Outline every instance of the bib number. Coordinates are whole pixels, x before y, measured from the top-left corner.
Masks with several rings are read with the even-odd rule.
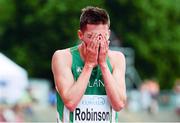
[[[102,123],[109,123],[111,118],[111,108],[106,95],[84,95],[81,100],[77,107],[73,113],[73,121],[76,123],[80,122],[97,123],[101,122]]]

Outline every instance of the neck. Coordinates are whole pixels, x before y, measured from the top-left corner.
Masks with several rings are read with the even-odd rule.
[[[84,51],[85,51],[84,47],[85,48],[83,44],[81,43],[78,47],[79,52],[81,57],[84,62],[85,60],[85,55],[86,55]]]

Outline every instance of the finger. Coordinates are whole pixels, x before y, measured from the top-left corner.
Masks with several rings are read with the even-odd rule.
[[[108,47],[110,43],[110,40],[108,40]]]
[[[101,41],[100,44],[100,48],[104,47],[103,46],[103,41]]]
[[[106,43],[104,43],[103,52],[104,54],[106,51]]]
[[[98,33],[93,33],[91,39],[92,43],[93,42],[96,40],[97,34]]]
[[[98,40],[97,42],[96,37],[94,37],[94,41],[93,39],[90,44],[90,48],[94,50],[96,49],[97,46],[98,48]]]
[[[105,34],[103,37],[105,47],[108,47],[109,46],[109,42],[110,41],[106,40]]]
[[[82,43],[82,47],[85,48],[86,46],[86,45],[83,41]]]
[[[106,43],[107,41],[107,39],[105,33],[103,36],[103,39]]]
[[[86,44],[83,42],[82,41],[83,53],[86,54]]]
[[[92,36],[91,41],[94,41],[96,39],[97,35],[97,33],[93,33]]]
[[[99,44],[99,39],[98,41],[99,37],[99,34],[96,34],[96,37],[94,38],[94,42],[97,47]]]
[[[99,48],[99,42],[97,41],[95,42],[94,43],[94,48],[95,50]]]
[[[108,41],[110,36],[108,32],[107,34],[105,34],[106,41],[107,39]]]
[[[99,50],[100,46],[100,45],[99,41],[96,46],[96,50]]]
[[[99,43],[97,43],[97,45],[95,46],[95,50],[98,54],[99,50]]]
[[[108,47],[107,42],[104,42],[104,48],[103,46],[104,50],[103,48],[104,51],[102,51],[106,54]]]
[[[109,48],[109,42],[107,41],[105,42],[106,48]]]
[[[103,54],[104,49],[103,44],[103,42],[100,42],[100,54]]]
[[[96,41],[97,33],[93,33],[93,35],[91,40],[94,44],[95,39]]]
[[[97,45],[98,41],[98,34],[96,32],[94,39],[93,38],[94,47]]]
[[[92,43],[92,49],[95,49],[97,44],[94,40]]]
[[[98,39],[97,39],[95,47],[96,53],[97,51],[99,55],[100,43]]]
[[[94,34],[93,33],[89,33],[92,35],[89,41],[87,41],[87,46],[88,48],[91,47],[92,44],[91,43],[94,37]]]
[[[92,48],[95,49],[97,48],[99,44],[98,43],[98,37],[96,33],[96,36],[92,42],[93,42],[93,44]]]
[[[106,46],[106,43],[104,39],[102,43],[103,44],[103,48],[107,47]]]
[[[90,42],[88,47],[91,48],[93,47],[93,41]]]
[[[106,54],[108,52],[109,48],[107,45],[105,51],[106,49]]]

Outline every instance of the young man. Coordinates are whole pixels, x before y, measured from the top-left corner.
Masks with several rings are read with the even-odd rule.
[[[82,13],[80,17],[80,30],[78,30],[78,35],[80,40],[82,41],[80,45],[70,48],[56,51],[53,56],[52,61],[52,70],[54,75],[55,83],[57,91],[57,107],[58,121],[67,122],[113,122],[117,121],[117,112],[115,111],[120,111],[124,107],[126,99],[125,76],[125,59],[124,55],[120,52],[114,51],[109,50],[109,43],[110,29],[109,31],[110,23],[109,16],[105,10],[97,7],[87,7],[82,9]]]

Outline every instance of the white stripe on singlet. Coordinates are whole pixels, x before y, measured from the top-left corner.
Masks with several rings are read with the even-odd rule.
[[[68,122],[69,123],[70,119],[70,111],[65,107],[67,106],[64,106],[63,115],[63,122],[66,123]]]
[[[112,123],[115,123],[116,121],[116,113],[114,109],[112,108],[111,107],[112,113],[112,118],[111,116],[112,120]]]
[[[62,122],[59,117],[59,112],[57,110],[56,113],[57,123],[62,123]]]

